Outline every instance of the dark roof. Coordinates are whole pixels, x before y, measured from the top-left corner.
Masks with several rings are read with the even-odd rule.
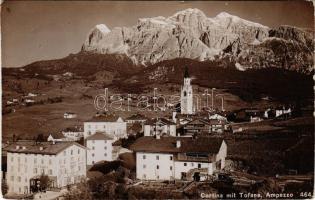
[[[66,137],[60,132],[56,132],[49,134],[55,139],[61,139]]]
[[[222,120],[214,119],[209,119],[209,123],[210,125],[221,124],[226,124],[226,121]]]
[[[113,138],[105,133],[103,132],[96,132],[96,133],[86,138],[86,140],[113,140]]]
[[[209,125],[209,122],[205,121],[207,120],[201,119],[196,119],[198,118],[194,119],[190,121],[186,124],[184,125],[191,124],[202,124]]]
[[[118,120],[119,116],[113,115],[99,115],[101,116],[96,116],[89,120],[86,121],[88,122],[116,122]]]
[[[120,139],[118,140],[113,143],[112,142],[112,146],[122,146],[122,140]]]
[[[155,125],[157,123],[161,123],[167,125],[176,125],[175,123],[168,120],[164,118],[156,118],[148,120],[147,120],[145,124],[146,125]]]
[[[51,142],[42,142],[38,144],[37,144],[34,142],[17,142],[15,143],[10,145],[5,149],[9,152],[17,153],[34,154],[42,154],[55,155],[67,148],[73,145],[76,145],[80,147],[85,148],[85,147],[75,142],[57,142],[54,144]],[[19,149],[16,149],[16,146],[19,146]],[[44,149],[40,150],[40,148],[41,147]],[[22,148],[25,147],[25,149]]]
[[[137,113],[138,114],[135,114],[127,118],[126,120],[145,120],[149,119],[145,116],[141,114]]]
[[[83,131],[82,127],[68,127],[63,130],[65,132],[83,132]]]
[[[142,137],[136,140],[135,143],[131,145],[130,149],[137,152],[141,152],[164,153],[185,153],[189,152],[200,153],[207,153],[216,154],[219,150],[224,139],[218,138],[200,137],[196,138],[186,137],[161,137],[159,140],[154,137],[149,137],[145,136],[147,137]],[[181,141],[181,147],[176,149],[176,143],[177,139]]]

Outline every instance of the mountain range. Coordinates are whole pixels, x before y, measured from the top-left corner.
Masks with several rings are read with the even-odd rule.
[[[193,84],[205,87],[213,87],[225,89],[244,98],[253,95],[258,98],[269,95],[278,98],[304,98],[313,97],[313,57],[314,43],[312,31],[290,26],[283,26],[272,28],[237,17],[223,12],[213,18],[209,18],[201,11],[197,9],[189,9],[179,12],[169,17],[140,18],[136,25],[131,27],[118,27],[111,30],[104,24],[98,24],[91,30],[83,44],[80,52],[60,59],[38,61],[19,68],[2,68],[4,90],[22,93],[37,89],[37,81],[49,82],[47,86],[55,87],[52,82],[77,80],[83,82],[84,87],[88,85],[94,88],[114,87],[119,90],[139,92],[156,84],[182,84],[183,68],[187,66],[193,78]],[[32,89],[25,86],[25,82],[34,82]],[[21,87],[16,86],[21,82]]]
[[[111,30],[104,24],[98,24],[91,30],[82,47],[82,51],[86,52],[104,54],[120,54],[125,55],[132,60],[135,65],[141,65],[148,66],[165,60],[169,60],[177,58],[187,58],[201,61],[210,60],[219,60],[228,58],[238,70],[243,71],[249,69],[256,69],[272,67],[282,68],[309,74],[313,69],[313,52],[314,48],[313,31],[289,26],[281,26],[276,28],[272,28],[231,15],[225,12],[219,14],[213,18],[209,18],[200,9],[187,9],[176,13],[169,17],[140,18],[134,26],[128,27],[116,27]]]

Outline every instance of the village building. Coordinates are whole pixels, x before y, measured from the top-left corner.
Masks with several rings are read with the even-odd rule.
[[[63,130],[62,131],[63,136],[69,141],[79,141],[82,137],[83,139],[84,131],[83,133],[83,128],[75,126],[76,127],[69,127]]]
[[[127,118],[126,117],[126,121],[129,125],[130,124],[138,123],[143,125],[148,119],[148,118],[141,114],[137,113],[138,114],[135,114]]]
[[[194,119],[184,125],[183,126],[183,135],[181,136],[191,136],[191,137],[197,134],[205,133],[209,133],[211,132],[210,128],[210,124],[206,121],[208,120],[201,119],[195,118],[197,119]]]
[[[64,114],[64,118],[67,119],[72,119],[77,117],[77,114],[72,112],[65,112]]]
[[[172,136],[176,136],[176,124],[164,118],[158,118],[156,119],[148,120],[144,125],[144,136],[167,135]]]
[[[227,154],[227,146],[224,140],[219,138],[199,137],[195,138],[187,137],[141,137],[130,147],[136,154],[136,175],[137,179],[144,180],[204,180],[215,173],[225,168],[225,161]]]
[[[181,89],[180,105],[181,107],[181,114],[194,114],[193,101],[193,91],[191,83],[191,79],[189,75],[187,67],[185,68],[184,79],[184,84]]]
[[[74,142],[62,142],[58,143],[52,142],[37,143],[33,142],[17,142],[6,147],[7,155],[7,176],[8,194],[27,194],[36,191],[38,181],[41,175],[47,175],[50,182],[50,188],[59,188],[82,181],[86,176],[86,148]]]
[[[97,132],[92,135],[87,137],[86,139],[87,155],[87,165],[92,165],[100,161],[111,161],[116,159],[117,158],[113,158],[112,151],[113,153],[113,145],[111,145],[115,142],[114,138],[103,132]]]
[[[275,111],[276,115],[275,113],[276,116],[274,117],[278,117],[283,116],[281,115],[288,117],[286,116],[291,116],[292,111],[290,107],[282,106],[280,106],[276,108]]]
[[[121,117],[113,115],[102,115],[94,117],[92,119],[85,122],[84,123],[84,138],[88,138],[87,137],[92,135],[97,132],[104,132],[115,139],[124,138],[128,137],[127,136],[127,124]]]
[[[47,139],[48,142],[58,142],[67,141],[67,138],[60,132],[56,132],[49,134],[49,135]]]
[[[228,130],[228,123],[226,120],[226,118],[218,118],[208,119],[198,118],[194,118],[194,119],[183,125],[182,126],[181,136],[187,136],[191,137],[197,135],[209,135],[215,133],[223,133]]]

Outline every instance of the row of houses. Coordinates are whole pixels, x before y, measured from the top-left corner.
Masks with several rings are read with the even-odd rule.
[[[51,187],[62,187],[79,182],[86,177],[86,167],[101,161],[108,161],[117,160],[119,153],[132,151],[136,154],[137,178],[142,180],[164,180],[181,179],[186,180],[197,179],[205,179],[216,171],[224,168],[227,149],[226,143],[222,139],[202,138],[204,133],[208,135],[215,132],[223,133],[226,128],[227,120],[222,116],[201,116],[194,113],[192,97],[192,88],[190,84],[191,79],[186,68],[181,96],[181,114],[173,113],[173,119],[159,118],[149,119],[139,113],[124,120],[119,116],[110,114],[103,115],[99,114],[84,123],[83,130],[79,128],[72,128],[64,130],[61,137],[51,133],[46,142],[26,142],[22,143],[16,142],[6,147],[7,155],[7,171],[6,178],[10,193],[20,194],[34,192],[40,182],[40,176],[44,174],[48,176],[51,181]],[[120,139],[127,138],[129,129],[133,130],[138,129],[134,133],[143,132],[144,136],[140,138],[128,149],[121,148]],[[75,113],[68,112],[62,117],[69,119],[78,117]],[[84,146],[74,142],[84,138]]]

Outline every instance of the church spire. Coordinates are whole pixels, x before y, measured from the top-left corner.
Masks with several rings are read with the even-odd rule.
[[[189,67],[185,66],[184,78],[189,78],[188,68]]]

